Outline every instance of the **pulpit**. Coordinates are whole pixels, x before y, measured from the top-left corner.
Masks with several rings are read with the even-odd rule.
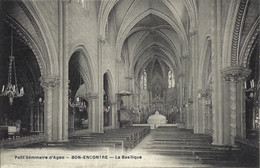
[[[167,123],[166,116],[159,114],[159,111],[156,111],[154,115],[149,116],[148,121],[147,120],[148,124],[154,124],[157,129],[158,127]]]

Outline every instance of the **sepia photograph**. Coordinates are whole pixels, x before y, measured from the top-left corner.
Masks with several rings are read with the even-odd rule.
[[[260,86],[259,49],[260,0],[0,0],[0,168],[209,168],[223,167],[228,168],[259,168],[259,142],[260,121],[259,90]]]

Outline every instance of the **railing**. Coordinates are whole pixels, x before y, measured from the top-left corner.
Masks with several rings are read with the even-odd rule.
[[[1,148],[12,147],[18,147],[27,145],[32,144],[39,143],[47,141],[47,136],[44,134],[41,134],[37,135],[32,135],[21,137],[19,137],[11,139],[5,139],[0,141]]]

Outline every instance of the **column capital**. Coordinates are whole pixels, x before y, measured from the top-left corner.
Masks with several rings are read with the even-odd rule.
[[[251,71],[250,69],[245,68],[241,66],[230,66],[225,68],[221,71],[223,79],[226,81],[231,82],[244,82],[249,75],[250,75]]]
[[[197,27],[194,25],[190,27],[189,30],[189,36],[192,36],[196,34],[197,32]]]
[[[52,89],[57,86],[60,82],[60,77],[55,75],[50,75],[46,76],[39,77],[41,78],[39,79],[41,87],[43,87],[45,89],[51,88]]]
[[[188,98],[188,104],[192,104],[193,103],[193,99],[192,98]]]
[[[68,5],[69,4],[70,4],[72,0],[62,0],[64,4]]]
[[[116,58],[116,63],[120,64],[121,62],[122,64],[122,59],[120,58]]]
[[[133,76],[126,76],[125,79],[127,79],[132,80],[133,78]]]
[[[188,60],[189,60],[189,55],[187,54],[183,54],[181,58],[183,59],[181,60],[185,60],[183,61]]]
[[[183,72],[181,72],[176,75],[178,76],[176,77],[181,78],[185,76]]]
[[[91,99],[97,99],[98,97],[98,92],[90,92],[86,94],[86,98]]]
[[[113,106],[117,104],[117,101],[112,101],[110,104]]]
[[[105,44],[106,42],[106,38],[102,35],[98,35],[98,42],[102,44]]]

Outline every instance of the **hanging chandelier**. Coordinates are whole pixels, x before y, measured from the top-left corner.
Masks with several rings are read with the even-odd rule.
[[[77,96],[76,101],[72,102],[70,97],[69,101],[69,105],[73,108],[75,108],[75,107],[79,109],[80,112],[81,110],[81,112],[87,109],[87,107],[85,103],[86,102],[81,101],[80,97],[78,97]]]
[[[17,83],[16,71],[15,66],[15,57],[13,55],[13,30],[11,27],[11,55],[9,56],[10,62],[9,61],[8,78],[8,82],[6,86],[4,85],[3,85],[1,94],[0,95],[1,96],[8,96],[9,98],[9,102],[11,106],[13,103],[13,99],[15,98],[22,97],[24,95],[24,91],[23,87],[19,90]],[[12,84],[12,73],[14,73],[14,84]]]

